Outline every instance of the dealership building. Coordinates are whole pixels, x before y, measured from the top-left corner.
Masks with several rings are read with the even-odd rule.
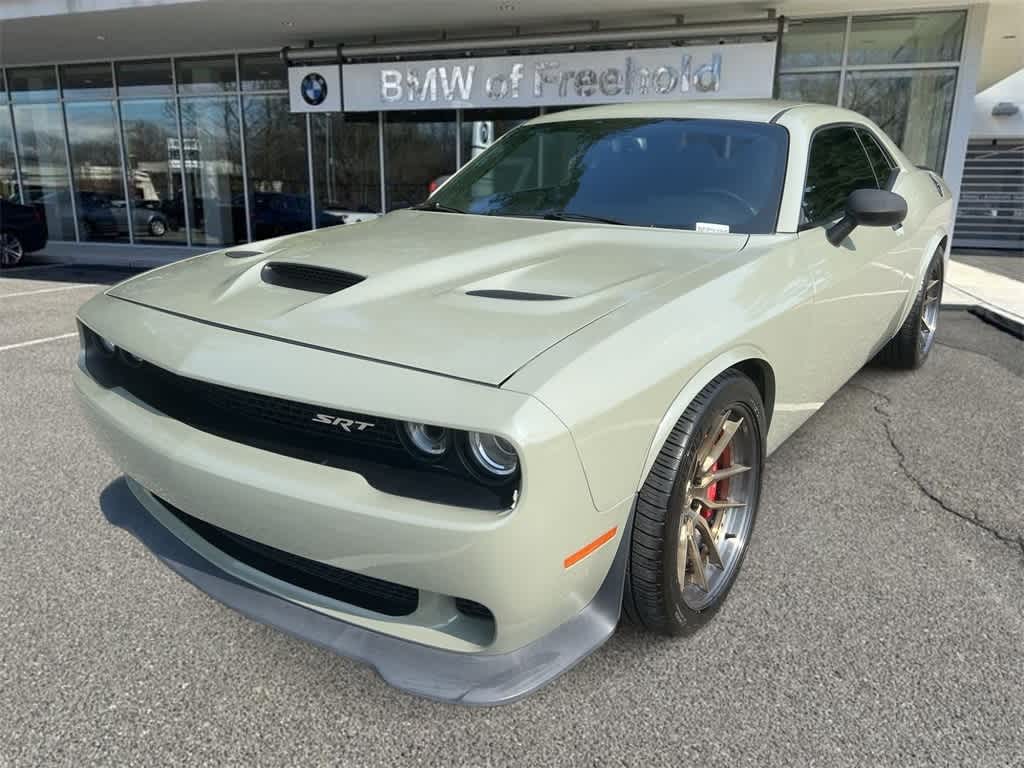
[[[343,0],[288,3],[270,0],[0,0],[0,196],[37,206],[44,212],[53,254],[83,262],[144,264],[293,232],[355,222],[422,202],[433,187],[505,132],[533,116],[570,107],[619,102],[771,97],[844,105],[872,117],[916,163],[941,171],[954,191],[960,192],[976,108],[974,95],[1024,67],[1024,6],[1017,0],[972,3],[904,0],[797,0],[772,3],[720,3],[653,0],[485,0]],[[985,177],[986,152],[979,153],[976,189],[995,230],[1023,215],[1024,135],[1001,137],[1007,171]],[[1020,122],[1010,105],[989,119]]]

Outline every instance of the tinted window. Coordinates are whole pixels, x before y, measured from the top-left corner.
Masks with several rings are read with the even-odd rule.
[[[820,222],[841,212],[850,193],[857,189],[878,187],[874,172],[853,127],[837,127],[819,131],[812,140],[803,203],[804,222]]]
[[[113,97],[113,84],[112,69],[109,63],[64,66],[60,67],[60,75],[61,85],[64,97],[68,99],[108,99]]]
[[[692,229],[700,225],[717,225],[739,233],[770,233],[775,228],[788,144],[788,134],[781,126],[725,120],[639,118],[580,120],[533,124],[516,129],[481,155],[432,198],[435,202],[480,215],[540,217],[554,213],[572,217],[598,217],[629,225]]]
[[[880,145],[871,132],[863,129],[858,129],[858,133],[873,169],[878,183],[883,188],[887,187],[895,165],[888,153]]]
[[[177,83],[179,92],[188,94],[211,93],[234,90],[236,86],[236,75],[234,57],[217,57],[215,58],[187,59],[177,61]]]
[[[154,61],[135,61],[121,62],[116,65],[118,92],[121,97],[137,97],[163,95],[171,94],[172,88],[172,73],[170,60],[156,60]]]

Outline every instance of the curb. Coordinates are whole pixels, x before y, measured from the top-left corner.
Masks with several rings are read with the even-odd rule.
[[[983,306],[967,307],[968,312],[983,321],[1021,340],[1024,340],[1024,324]]]

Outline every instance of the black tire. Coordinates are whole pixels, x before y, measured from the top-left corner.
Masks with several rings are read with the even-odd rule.
[[[887,367],[905,370],[913,370],[921,367],[927,358],[934,341],[935,328],[939,315],[937,305],[931,329],[925,337],[925,302],[932,298],[940,306],[944,278],[943,250],[941,246],[934,254],[919,288],[913,305],[906,319],[896,334],[876,356],[876,362]],[[933,280],[938,280],[937,290],[929,291],[929,287]]]
[[[638,496],[634,517],[624,593],[624,611],[631,621],[651,631],[671,635],[686,635],[696,630],[714,615],[725,599],[738,573],[752,534],[759,500],[767,429],[767,419],[760,392],[750,378],[736,370],[728,370],[717,377],[691,402],[666,440]],[[687,604],[677,576],[678,544],[684,521],[683,508],[690,480],[695,477],[699,449],[707,443],[714,428],[726,413],[743,415],[749,431],[744,439],[750,443],[749,479],[744,480],[748,493],[749,522],[743,543],[728,574],[722,569],[721,585],[710,603],[696,609]]]

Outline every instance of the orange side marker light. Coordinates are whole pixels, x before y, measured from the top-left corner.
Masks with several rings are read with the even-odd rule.
[[[574,553],[565,558],[564,563],[564,568],[568,569],[594,552],[615,537],[617,530],[617,526],[612,528]]]

